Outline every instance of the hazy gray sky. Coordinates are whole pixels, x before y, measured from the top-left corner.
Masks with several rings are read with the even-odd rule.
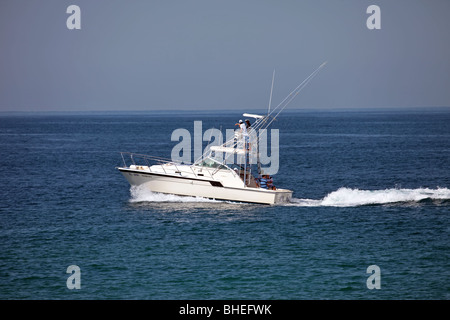
[[[291,104],[288,108],[324,108],[450,106],[450,0],[444,0],[230,0],[88,0],[42,0],[38,1],[0,0],[0,111],[27,111],[195,109],[243,109],[266,108],[269,99],[272,71],[277,69],[273,100],[275,105],[325,60],[328,64]],[[73,3],[81,8],[81,30],[68,30],[66,8]],[[381,10],[381,30],[369,30],[366,25],[368,5],[377,4]]]

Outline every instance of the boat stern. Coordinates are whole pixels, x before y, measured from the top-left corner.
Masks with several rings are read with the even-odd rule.
[[[275,204],[289,203],[291,201],[292,197],[293,191],[285,189],[277,189],[275,194],[274,203]]]

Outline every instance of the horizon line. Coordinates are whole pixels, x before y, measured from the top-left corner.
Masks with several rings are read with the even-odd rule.
[[[98,109],[86,110],[82,109],[62,110],[0,110],[0,114],[27,114],[34,113],[32,114],[59,113],[67,114],[74,113],[140,113],[163,112],[180,112],[184,113],[195,112],[241,112],[243,108],[235,108],[205,109],[201,108],[195,109],[185,109],[159,108],[157,109]],[[334,112],[357,111],[383,111],[391,110],[406,111],[423,110],[450,109],[450,106],[392,106],[386,107],[338,107],[334,108],[330,107],[310,108],[301,107],[295,108],[290,108],[283,111],[288,111],[320,112]],[[268,110],[261,108],[248,108],[249,111],[261,111],[264,115]]]

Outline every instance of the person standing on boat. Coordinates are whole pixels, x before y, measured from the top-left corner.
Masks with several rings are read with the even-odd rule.
[[[250,152],[251,147],[250,140],[250,136],[251,130],[252,130],[250,121],[247,119],[245,120],[247,135],[248,133],[247,138],[248,148],[247,148]]]
[[[239,123],[236,123],[237,126],[238,124],[241,130],[241,133],[243,137],[244,141],[244,152],[246,149],[248,150],[249,137],[247,129],[247,127],[246,123],[243,122],[243,120],[239,120]]]
[[[244,135],[248,135],[247,128],[246,122],[245,124],[243,121],[244,120],[239,120],[239,122],[234,125],[239,125],[240,129],[241,129],[241,133]]]

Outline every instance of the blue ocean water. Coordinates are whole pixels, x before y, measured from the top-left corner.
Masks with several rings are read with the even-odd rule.
[[[450,111],[446,109],[434,110],[398,110],[327,112],[286,111],[273,123],[280,131],[280,171],[275,177],[275,185],[294,190],[292,204],[269,206],[159,195],[132,189],[116,168],[122,161],[119,151],[126,151],[168,157],[177,142],[171,141],[171,133],[179,127],[192,131],[195,120],[202,120],[203,130],[210,128],[233,128],[235,121],[243,116],[238,112],[188,112],[33,114],[4,114],[0,116],[0,299],[450,299],[449,223],[450,205]],[[66,282],[70,275],[66,271],[70,265],[80,266],[81,289],[68,289]],[[372,265],[379,266],[379,289],[369,289],[367,268]]]

